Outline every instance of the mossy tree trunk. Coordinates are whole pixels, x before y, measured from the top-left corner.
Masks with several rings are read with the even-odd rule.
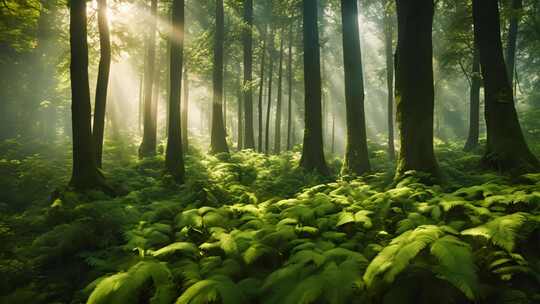
[[[211,142],[210,153],[228,153],[229,151],[226,140],[226,135],[223,117],[222,105],[223,93],[223,59],[224,37],[224,15],[223,0],[216,0],[216,30],[214,36],[213,72],[213,98],[211,130]]]
[[[478,47],[475,47],[473,58],[472,69],[472,73],[470,79],[470,95],[469,126],[468,137],[464,149],[465,151],[469,151],[473,150],[478,146],[479,136],[480,104],[480,94],[481,82],[480,67]]]
[[[322,175],[328,175],[329,173],[326,163],[323,150],[322,118],[321,103],[321,81],[320,58],[317,17],[317,1],[307,0],[303,0],[303,37],[304,59],[305,106],[305,123],[303,145],[300,166],[309,171],[315,171]]]
[[[93,135],[95,146],[96,163],[100,169],[102,166],[102,154],[104,137],[105,121],[106,107],[111,58],[111,48],[110,35],[107,17],[107,0],[98,0],[98,23],[100,46],[100,58],[98,70],[98,75],[96,88],[94,116],[93,131]]]
[[[252,78],[252,64],[253,56],[252,45],[253,37],[252,39],[253,16],[253,0],[244,0],[244,21],[248,26],[244,31],[243,35],[244,61],[244,83],[243,94],[245,114],[244,131],[245,141],[243,146],[247,149],[255,149],[253,122],[253,101]]]
[[[72,102],[71,108],[72,112],[73,164],[71,180],[69,184],[78,190],[84,190],[94,188],[98,188],[104,185],[104,179],[97,167],[91,127],[91,109],[88,70],[87,18],[86,7],[86,0],[70,0],[70,49],[71,55],[70,70]]]
[[[183,60],[184,38],[184,0],[173,0],[172,5],[172,32],[169,37],[169,45],[170,65],[169,69],[170,73],[169,81],[170,81],[169,99],[168,132],[168,137],[165,163],[167,172],[173,176],[178,183],[183,183],[185,173],[183,151],[182,141],[181,104],[181,92]]]
[[[149,26],[146,41],[146,55],[144,85],[144,101],[143,124],[143,137],[142,142],[139,148],[139,157],[142,158],[156,155],[156,149],[157,131],[153,113],[153,97],[152,99],[155,73],[156,32],[157,22],[157,0],[151,0],[151,5],[150,12],[152,17]]]
[[[433,147],[434,94],[432,55],[432,26],[434,10],[433,0],[397,0],[398,32],[398,41],[396,53],[396,99],[397,119],[400,132],[401,145],[397,161],[396,178],[400,178],[406,171],[413,170],[430,174],[436,177],[440,174]]]
[[[357,0],[341,0],[341,4],[343,35],[343,48],[345,79],[345,93],[347,128],[347,140],[345,158],[343,169],[343,173],[359,175],[363,174],[370,170],[370,165],[368,155],[366,129],[364,107],[364,93],[363,76],[358,21],[358,13]]]
[[[516,173],[531,171],[538,171],[540,164],[538,160],[530,151],[522,133],[514,103],[513,93],[504,62],[502,44],[500,37],[500,25],[498,0],[473,0],[473,13],[475,37],[479,48],[481,69],[484,82],[485,100],[485,115],[487,134],[487,145],[483,160],[483,165],[503,172]]]

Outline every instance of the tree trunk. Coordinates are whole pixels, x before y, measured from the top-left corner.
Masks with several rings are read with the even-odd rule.
[[[350,174],[361,175],[370,170],[370,165],[368,156],[367,141],[364,106],[364,94],[363,75],[358,22],[358,13],[357,0],[341,0],[341,4],[343,31],[343,46],[345,81],[345,93],[347,125],[347,141],[343,173]]]
[[[304,58],[305,107],[305,124],[302,155],[299,165],[308,171],[315,171],[322,175],[328,175],[329,173],[325,160],[323,149],[321,101],[321,83],[320,60],[317,18],[317,2],[310,0],[303,0],[303,36]]]
[[[397,0],[398,24],[398,44],[396,52],[396,94],[397,118],[400,131],[400,138],[401,144],[397,163],[396,178],[402,177],[407,171],[412,170],[428,173],[438,178],[438,165],[434,154],[433,143],[434,95],[432,56],[432,27],[434,8],[433,0]]]
[[[279,154],[281,150],[281,125],[282,103],[282,95],[283,65],[284,43],[284,33],[285,32],[281,31],[280,54],[279,60],[278,81],[278,87],[276,109],[276,113],[275,130],[274,134],[275,138],[274,145],[274,153]]]
[[[184,0],[173,0],[172,7],[172,32],[169,37],[170,70],[170,87],[169,94],[168,137],[165,164],[167,172],[171,174],[178,183],[183,183],[185,171],[184,165],[182,141],[182,126],[180,113],[181,111],[181,91],[184,39]]]
[[[156,155],[156,125],[153,121],[153,97],[152,99],[155,70],[155,60],[156,38],[157,14],[157,0],[151,0],[151,6],[150,10],[152,18],[150,22],[146,44],[147,50],[145,66],[144,93],[144,100],[143,137],[142,142],[139,148],[139,157],[142,158]]]
[[[270,146],[269,139],[270,117],[271,108],[272,94],[273,70],[274,46],[274,30],[272,30],[269,39],[270,39],[269,44],[269,65],[270,63],[269,72],[268,90],[267,103],[267,107],[265,127],[265,154],[269,154],[269,144]]]
[[[237,121],[238,119],[237,130],[237,148],[239,151],[243,149],[244,145],[243,136],[244,138],[243,130],[243,126],[244,118],[242,114],[243,114],[243,109],[246,105],[243,105],[243,98],[244,98],[242,90],[242,83],[240,80],[238,83],[238,99],[237,97],[238,105],[238,113]],[[238,70],[238,75],[240,72],[240,67]]]
[[[227,153],[229,152],[226,140],[226,134],[224,125],[222,108],[223,88],[223,56],[224,34],[224,15],[223,0],[216,0],[216,30],[214,40],[213,71],[213,98],[212,115],[211,138],[211,153]]]
[[[263,40],[261,60],[260,73],[259,95],[258,98],[258,143],[257,148],[260,154],[263,150],[262,142],[263,132],[263,105],[262,105],[264,86],[264,80],[266,49],[266,44],[267,40],[266,35],[266,28],[262,38]]]
[[[252,78],[252,62],[253,58],[252,45],[253,11],[253,0],[244,0],[244,21],[249,27],[245,29],[243,38],[244,58],[244,84],[243,93],[245,113],[244,133],[245,139],[244,147],[247,149],[255,149],[253,123],[253,101]]]
[[[531,171],[538,171],[540,164],[538,160],[529,150],[522,133],[514,103],[512,89],[504,62],[500,32],[498,0],[473,0],[473,13],[475,36],[479,48],[481,69],[484,82],[485,100],[485,114],[487,134],[487,148],[482,162],[487,166],[503,172],[516,173]]]
[[[470,106],[469,131],[467,140],[464,149],[465,151],[469,151],[473,150],[478,146],[479,134],[479,122],[480,94],[481,82],[480,67],[478,47],[475,47],[473,58],[473,62],[471,78],[470,95]]]
[[[386,65],[387,87],[387,114],[388,136],[388,153],[390,160],[395,160],[394,130],[394,92],[393,88],[394,82],[394,73],[393,50],[392,51],[394,26],[393,25],[392,16],[387,7],[385,7],[385,21],[385,28],[384,32],[385,36],[385,45]]]
[[[292,75],[293,75],[292,70],[292,55],[293,33],[293,22],[290,23],[289,30],[289,36],[288,57],[288,61],[287,65],[288,75],[287,74],[288,82],[288,104],[287,111],[288,109],[287,120],[287,151],[292,150],[292,140],[291,136],[292,118]]]
[[[98,76],[96,88],[93,130],[93,135],[95,146],[96,163],[99,169],[102,167],[102,155],[104,135],[105,119],[106,106],[108,87],[111,59],[111,49],[110,36],[107,17],[107,0],[98,0],[98,22],[100,45],[100,60],[98,70]]]
[[[506,48],[506,63],[507,71],[509,82],[512,86],[514,77],[515,63],[516,49],[518,32],[520,19],[520,15],[523,7],[522,0],[512,0],[511,10],[512,9],[509,27],[508,32],[508,36]]]
[[[102,186],[104,184],[104,180],[97,168],[91,128],[91,110],[90,95],[88,75],[88,56],[86,0],[70,0],[70,43],[71,59],[70,68],[72,100],[72,122],[73,144],[73,165],[70,185],[79,190],[89,189]]]
[[[188,69],[184,64],[183,96],[181,103],[181,119],[182,141],[183,151],[188,152],[189,148],[188,132],[189,98],[189,84]]]
[[[143,90],[144,72],[142,72],[140,76],[139,87],[139,102],[138,121],[138,131],[140,135],[142,131],[143,117],[143,112],[144,104],[143,99],[144,97]]]

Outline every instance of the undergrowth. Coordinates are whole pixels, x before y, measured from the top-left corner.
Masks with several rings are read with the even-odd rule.
[[[100,192],[75,193],[63,188],[56,196],[48,196],[58,184],[64,183],[68,171],[59,165],[63,160],[49,161],[43,156],[32,154],[17,158],[4,151],[0,169],[4,172],[2,184],[10,187],[1,198],[3,212],[0,218],[0,276],[7,279],[0,282],[1,303],[8,303],[365,303],[539,303],[540,296],[540,174],[529,174],[513,179],[480,170],[477,165],[480,156],[461,152],[455,145],[440,146],[438,152],[445,178],[441,185],[425,186],[419,173],[411,172],[398,183],[393,183],[390,166],[381,152],[373,155],[375,172],[361,177],[324,178],[303,172],[296,167],[299,155],[291,152],[278,156],[266,156],[249,151],[210,156],[193,149],[187,157],[187,185],[177,186],[171,177],[162,175],[163,160],[160,156],[142,161],[106,162],[108,180],[124,194],[113,199]],[[23,190],[34,184],[39,187],[32,193]],[[339,172],[339,161],[334,161],[332,171]]]

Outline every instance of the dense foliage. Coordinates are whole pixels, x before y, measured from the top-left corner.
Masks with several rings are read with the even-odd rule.
[[[461,152],[453,146],[438,146],[446,176],[445,184],[429,186],[417,182],[423,177],[413,172],[398,184],[392,184],[392,174],[383,152],[373,156],[375,169],[389,171],[360,177],[322,178],[296,169],[297,152],[269,157],[248,151],[212,156],[195,151],[187,157],[187,174],[191,177],[186,185],[177,186],[172,177],[162,175],[163,160],[161,156],[139,162],[111,163],[110,178],[124,193],[114,199],[97,190],[84,193],[65,192],[53,193],[49,200],[44,199],[61,177],[67,178],[68,170],[63,168],[60,153],[51,161],[36,153],[19,159],[23,149],[13,141],[3,145],[5,158],[1,162],[6,188],[3,201],[33,202],[22,214],[16,210],[23,206],[3,205],[1,220],[1,266],[3,303],[244,303],[534,303],[540,300],[540,261],[538,256],[540,232],[540,174],[528,174],[514,179],[476,169],[478,156]],[[109,149],[110,160],[127,153],[134,148]],[[336,159],[332,171],[338,172],[340,164]],[[22,189],[35,188],[34,194]]]

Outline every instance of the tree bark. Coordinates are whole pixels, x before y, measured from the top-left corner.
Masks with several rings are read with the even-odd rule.
[[[246,96],[243,95],[242,88],[242,83],[240,80],[238,83],[238,92],[237,96],[238,106],[237,121],[238,119],[237,130],[237,148],[240,152],[244,147],[244,138],[243,129],[244,121],[243,112],[245,105],[244,103],[243,105],[244,97]],[[238,70],[238,75],[240,72],[240,67]]]
[[[288,61],[287,66],[288,76],[287,74],[288,82],[288,103],[287,112],[288,110],[287,119],[287,151],[292,150],[292,140],[291,136],[292,118],[292,75],[293,75],[292,70],[292,55],[293,33],[293,23],[292,20],[289,29],[289,34],[288,57]]]
[[[226,134],[224,125],[222,108],[223,88],[223,56],[224,34],[224,15],[223,0],[216,0],[216,28],[214,40],[213,71],[213,98],[212,115],[211,138],[211,144],[210,153],[227,153],[229,152],[226,140]]]
[[[481,77],[480,72],[480,65],[478,48],[475,47],[473,58],[471,79],[470,94],[470,107],[469,128],[468,137],[464,149],[466,151],[471,151],[475,149],[478,145],[479,135],[479,122],[480,100]]]
[[[262,103],[263,99],[265,69],[266,45],[267,41],[266,34],[266,28],[261,39],[263,39],[262,52],[261,58],[260,75],[259,93],[258,100],[258,143],[257,148],[260,154],[263,150],[262,142],[263,136],[263,107]]]
[[[100,187],[104,184],[104,179],[97,168],[93,141],[91,129],[91,110],[88,71],[87,17],[85,0],[70,0],[70,45],[71,59],[70,68],[71,82],[72,104],[71,108],[72,112],[73,156],[73,165],[70,185],[78,190],[83,190]]]
[[[396,178],[402,177],[407,171],[412,170],[428,173],[435,177],[439,177],[439,171],[433,148],[434,91],[432,56],[432,26],[434,10],[433,0],[397,0],[398,26],[398,43],[396,53],[396,94],[397,118],[400,131],[400,138],[401,144],[397,163]]]
[[[393,46],[393,35],[394,29],[391,12],[388,12],[388,7],[385,7],[384,25],[385,45],[387,89],[387,115],[388,137],[388,153],[390,160],[395,160],[394,130],[394,91],[393,87],[394,83],[394,73]],[[389,1],[387,3],[388,6]]]
[[[310,0],[303,0],[303,36],[304,58],[305,107],[305,124],[302,154],[300,162],[300,166],[309,171],[315,171],[322,175],[328,175],[329,173],[326,163],[323,150],[321,101],[321,83],[320,60],[317,18],[317,2]]]
[[[183,97],[181,103],[181,122],[182,126],[181,127],[182,133],[183,151],[188,152],[189,148],[188,132],[189,104],[189,81],[188,70],[184,63],[183,86]]]
[[[512,0],[511,9],[512,9],[511,14],[510,22],[508,32],[508,36],[506,48],[506,63],[508,78],[511,85],[513,85],[514,72],[515,68],[515,59],[516,53],[517,39],[522,10],[523,7],[522,0]]]
[[[364,106],[364,88],[358,20],[358,13],[357,0],[341,0],[341,4],[343,31],[343,46],[345,81],[345,92],[347,127],[347,141],[344,165],[342,171],[346,174],[362,175],[371,169],[368,156],[367,141]]]
[[[487,144],[486,151],[483,157],[483,164],[497,170],[514,174],[531,171],[537,172],[540,167],[539,161],[530,151],[522,133],[514,103],[512,88],[507,74],[503,56],[502,43],[500,37],[500,26],[498,0],[473,0],[473,13],[475,37],[479,48],[481,69],[484,82],[485,100],[485,114],[487,134]]]
[[[278,87],[276,109],[275,128],[274,137],[275,135],[274,146],[274,153],[279,154],[281,150],[281,126],[282,104],[282,93],[283,71],[283,66],[284,44],[284,31],[281,31],[280,53],[279,57],[278,80]]]
[[[155,73],[156,30],[157,24],[157,0],[151,0],[151,5],[150,12],[152,17],[150,22],[146,44],[147,52],[145,65],[144,94],[144,100],[143,137],[142,142],[139,148],[139,158],[154,156],[156,153],[156,125],[153,121],[153,97],[152,99]]]
[[[172,7],[172,32],[169,37],[170,59],[170,70],[169,110],[168,137],[165,164],[167,172],[171,174],[175,179],[177,183],[184,183],[184,178],[185,170],[184,165],[182,141],[181,104],[181,92],[183,59],[184,39],[184,0],[173,0]]]
[[[95,146],[96,163],[99,169],[102,167],[102,154],[104,137],[105,119],[107,97],[111,58],[111,49],[110,36],[107,17],[107,0],[98,0],[98,22],[100,45],[100,60],[98,70],[98,76],[96,88],[93,130],[93,135]]]
[[[244,21],[248,27],[244,31],[243,39],[244,55],[244,84],[243,93],[245,113],[244,130],[245,141],[244,146],[247,149],[255,149],[253,122],[253,101],[252,78],[252,62],[253,58],[252,45],[253,11],[253,0],[244,0]]]
[[[269,55],[270,63],[269,72],[267,104],[266,118],[265,127],[265,154],[268,154],[270,150],[269,149],[270,142],[269,141],[270,116],[271,109],[272,95],[273,70],[274,46],[274,30],[272,30],[269,39],[270,39],[269,44]]]

